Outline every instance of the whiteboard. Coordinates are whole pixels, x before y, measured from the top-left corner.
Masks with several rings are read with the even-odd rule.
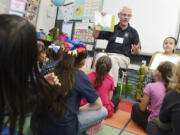
[[[116,15],[116,22],[117,24],[119,20],[117,16],[118,11],[123,7],[126,6],[132,9],[132,17],[130,21],[130,25],[135,28],[138,32],[140,37],[142,47],[141,52],[146,53],[152,53],[156,51],[163,51],[162,45],[165,38],[171,36],[177,38],[178,34],[180,15],[180,0],[104,0],[103,9],[104,12],[111,13]]]

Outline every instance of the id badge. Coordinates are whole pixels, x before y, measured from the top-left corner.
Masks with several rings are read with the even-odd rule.
[[[118,43],[123,44],[124,39],[125,38],[117,37],[116,36],[115,43]]]

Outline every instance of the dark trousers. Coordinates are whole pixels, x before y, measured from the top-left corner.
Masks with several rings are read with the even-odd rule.
[[[153,119],[149,121],[147,126],[146,131],[148,135],[171,135],[172,131],[173,130],[164,130],[158,127],[160,126],[157,125],[157,121],[154,119]]]
[[[120,100],[120,98],[118,94],[114,91],[113,96],[111,100],[114,105],[114,111],[115,113],[118,109],[118,107]]]
[[[142,127],[143,130],[147,130],[146,129],[148,122],[148,118],[151,112],[148,110],[147,110],[143,112],[140,110],[139,105],[140,104],[134,104],[132,107],[131,115],[131,119],[141,127]]]

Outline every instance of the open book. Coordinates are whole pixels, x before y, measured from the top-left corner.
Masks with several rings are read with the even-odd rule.
[[[106,31],[108,31],[113,32],[114,30],[115,20],[115,16],[110,14],[106,14],[105,16],[101,15],[101,13],[99,12],[95,12],[95,28],[94,26],[95,30]]]

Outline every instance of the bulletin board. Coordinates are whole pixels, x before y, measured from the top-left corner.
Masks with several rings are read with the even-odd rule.
[[[26,1],[27,0],[0,0],[0,14],[8,14],[6,13],[18,15],[20,16],[24,16]]]
[[[92,36],[93,32],[90,28],[89,30],[89,27],[92,27],[93,23],[83,22],[77,22],[76,21],[73,35],[73,39],[76,40],[78,40],[85,43],[94,43],[94,37]]]
[[[74,39],[81,41],[81,42],[92,43],[94,42],[94,38],[92,36],[92,30],[86,29],[76,29],[74,33]]]
[[[72,11],[73,13],[72,20],[93,20],[94,18],[94,12],[97,11],[102,11],[103,5],[103,0],[76,0],[74,1],[76,2],[72,3],[74,7],[72,10],[74,11]],[[58,10],[57,20],[64,20],[63,13],[61,9],[59,8],[61,10]]]

